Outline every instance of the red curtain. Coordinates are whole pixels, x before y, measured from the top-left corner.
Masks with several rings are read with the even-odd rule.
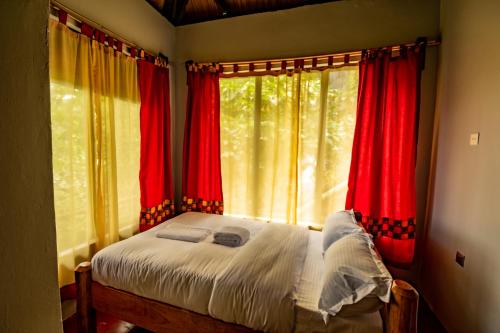
[[[392,57],[390,50],[374,52],[364,55],[359,68],[359,87],[356,123],[346,202],[346,209],[353,209],[361,214],[361,218],[365,227],[374,237],[378,250],[387,262],[400,266],[406,266],[412,263],[414,254],[416,206],[416,195],[415,172],[418,125],[421,62],[423,51],[423,46],[410,49],[402,49],[399,57]]]
[[[138,63],[138,72],[141,101],[140,118],[141,142],[140,171],[141,208],[140,221],[140,232],[149,229],[173,216],[174,212],[172,176],[170,122],[169,70],[155,65],[141,59]]]
[[[223,203],[220,156],[220,109],[219,72],[207,69],[190,68],[187,73],[188,79],[188,94],[184,138],[182,192],[182,211],[198,211],[219,214],[223,214]]]

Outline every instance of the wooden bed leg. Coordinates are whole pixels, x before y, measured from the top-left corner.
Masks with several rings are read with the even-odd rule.
[[[391,290],[391,299],[385,314],[386,315],[385,328],[386,333],[417,333],[417,317],[419,294],[410,284],[402,280],[394,280]]]
[[[77,291],[77,328],[79,333],[96,333],[96,320],[95,311],[92,306],[92,279],[91,262],[82,262],[75,270],[75,275]]]

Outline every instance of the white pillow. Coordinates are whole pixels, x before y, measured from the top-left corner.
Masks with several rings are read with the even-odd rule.
[[[323,251],[325,252],[329,247],[333,243],[343,237],[355,233],[364,233],[364,231],[357,223],[353,211],[340,211],[335,213],[328,216],[325,221],[322,233],[323,233]]]
[[[318,308],[332,315],[336,315],[344,305],[353,304],[358,302],[368,295],[375,295],[383,302],[389,302],[392,282],[392,277],[383,263],[375,249],[374,245],[369,236],[365,233],[357,233],[343,237],[331,245],[326,252],[324,256],[325,268],[323,279],[323,285],[319,302]]]

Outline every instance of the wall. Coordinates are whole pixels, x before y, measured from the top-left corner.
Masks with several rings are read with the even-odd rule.
[[[47,32],[48,12],[48,0],[32,0],[28,1],[0,1],[0,12],[5,14],[0,21],[0,43],[2,50],[0,61],[0,108],[2,118],[0,122],[0,181],[2,188],[0,196],[0,268],[0,332],[62,332],[61,315],[57,278],[55,224],[52,183],[51,144]]]
[[[0,234],[0,263],[2,270],[0,281],[0,332],[62,332],[61,312],[57,279],[55,224],[52,179],[47,30],[49,0],[32,0],[28,1],[0,1],[0,12],[8,14],[2,15],[0,41],[2,48],[1,65],[0,109],[3,115],[0,124],[0,140],[2,147],[0,158],[0,180],[3,188],[0,200],[0,219],[2,223]],[[174,62],[175,30],[171,24],[143,0],[119,0],[97,1],[60,0],[62,4],[136,44],[155,53],[162,52]],[[175,96],[172,84],[172,101]]]
[[[180,200],[181,182],[183,133],[186,95],[186,80],[185,69],[181,64],[190,59],[201,62],[247,60],[314,55],[346,50],[352,50],[396,44],[415,40],[418,36],[437,37],[439,29],[439,2],[434,0],[351,0],[318,5],[313,5],[282,11],[258,14],[178,27],[177,32],[176,58],[178,63],[176,72],[177,106],[174,166],[177,199]],[[429,49],[423,80],[419,152],[419,161],[417,166],[418,184],[418,220],[423,222],[427,184],[427,179],[433,120],[437,50]],[[411,280],[415,279],[415,271],[409,272],[396,272]]]
[[[441,25],[443,39],[438,93],[440,121],[432,218],[430,224],[422,277],[425,296],[441,320],[451,332],[498,332],[500,327],[500,260],[498,256],[500,252],[500,216],[497,211],[500,195],[500,109],[499,81],[500,77],[500,45],[497,41],[500,34],[500,22],[498,18],[500,3],[496,1],[442,0]],[[461,268],[454,261],[457,249],[466,254],[465,267]],[[480,141],[478,146],[469,146],[469,134],[480,131]]]

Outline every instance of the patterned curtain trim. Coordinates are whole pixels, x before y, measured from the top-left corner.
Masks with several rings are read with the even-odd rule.
[[[182,200],[181,208],[182,212],[198,212],[216,214],[222,215],[224,210],[223,203],[222,201],[210,200],[206,200],[199,198],[198,199],[188,198],[185,195]]]
[[[396,239],[404,240],[411,239],[415,239],[415,221],[413,218],[406,220],[398,220],[387,218],[382,218],[380,219],[367,216],[363,216],[357,212],[356,212],[355,216],[357,221],[361,223],[366,230],[375,237],[379,237],[384,236]]]
[[[149,229],[171,218],[175,215],[175,209],[173,200],[165,199],[162,203],[156,206],[147,208],[142,208],[140,215],[140,230],[141,232]]]

